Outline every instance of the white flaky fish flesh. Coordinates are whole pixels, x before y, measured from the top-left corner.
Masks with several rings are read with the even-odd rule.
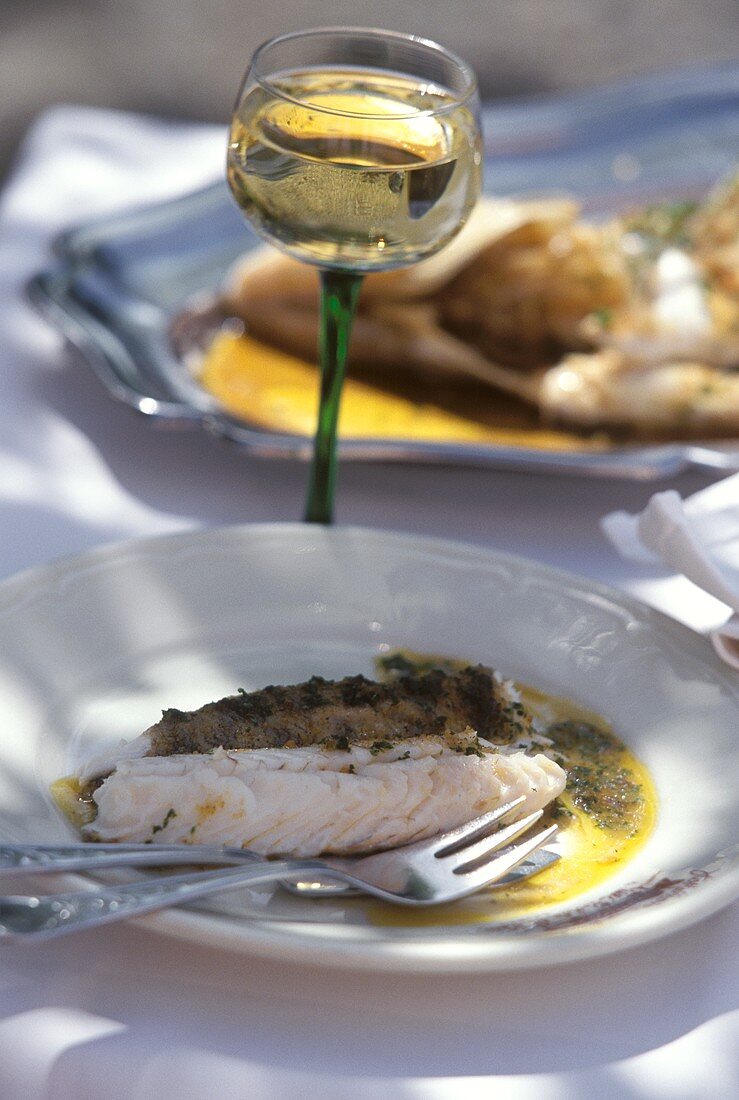
[[[101,841],[221,844],[246,847],[264,855],[314,856],[323,853],[351,854],[400,845],[449,829],[522,795],[526,800],[516,812],[518,817],[545,806],[563,791],[566,777],[562,767],[542,754],[531,756],[519,751],[499,752],[469,731],[466,741],[436,735],[412,737],[378,749],[376,743],[354,742],[344,751],[317,745],[283,748],[215,750],[211,752],[122,759],[93,794],[98,816],[84,831],[88,839]]]

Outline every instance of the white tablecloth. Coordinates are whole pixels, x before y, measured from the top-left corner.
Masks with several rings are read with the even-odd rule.
[[[492,1096],[541,1100],[637,1097],[676,1100],[737,1095],[739,1030],[739,905],[688,930],[611,958],[523,974],[434,978],[358,975],[276,965],[181,943],[127,925],[27,949],[5,945],[0,952],[0,1097],[59,1100],[228,1097],[273,1100],[320,1096],[325,1100],[469,1100]],[[109,398],[85,366],[22,300],[23,282],[48,260],[48,242],[58,229],[100,213],[173,195],[216,178],[222,170],[224,133],[217,127],[176,126],[110,112],[59,107],[41,118],[30,134],[0,205],[0,576],[107,542],[197,527],[300,518],[307,472],[296,464],[251,460],[203,433],[161,432]],[[701,630],[719,623],[727,612],[684,580],[621,560],[599,532],[598,517],[616,507],[638,512],[655,486],[469,470],[354,465],[341,470],[337,521],[450,537],[522,554],[622,588]],[[693,473],[671,483],[685,495],[708,483]]]

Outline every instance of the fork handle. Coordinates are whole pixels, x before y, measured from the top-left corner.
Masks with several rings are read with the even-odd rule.
[[[127,919],[168,906],[183,904],[216,892],[282,879],[302,879],[308,874],[345,881],[343,873],[317,861],[308,860],[265,861],[227,870],[198,872],[88,891],[41,896],[20,896],[0,897],[0,939],[41,940],[115,921]]]
[[[0,845],[0,876],[5,874],[84,871],[124,866],[161,866],[179,864],[222,864],[251,862],[263,858],[248,850],[210,846],[177,844],[167,845],[121,844],[106,844],[97,843],[49,845]]]

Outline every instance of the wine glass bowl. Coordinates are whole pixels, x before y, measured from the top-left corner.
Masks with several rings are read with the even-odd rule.
[[[470,68],[432,43],[385,32],[350,30],[318,30],[283,36],[259,47],[245,78],[233,116],[228,155],[228,182],[237,201],[259,234],[305,262],[363,272],[413,264],[443,246],[462,226],[479,194],[481,158],[476,83]]]
[[[334,485],[336,422],[352,318],[365,273],[412,265],[442,248],[464,225],[480,193],[482,158],[479,125],[479,101],[474,73],[465,63],[433,42],[397,33],[359,28],[324,28],[278,36],[257,49],[241,87],[233,115],[228,148],[227,177],[233,196],[256,231],[278,248],[321,269],[322,315],[320,343],[321,399],[306,519],[330,523]]]

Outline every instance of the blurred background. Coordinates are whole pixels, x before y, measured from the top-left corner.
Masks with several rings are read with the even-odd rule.
[[[735,0],[531,0],[372,0],[251,0],[0,0],[0,178],[7,169],[23,133],[39,110],[54,103],[83,103],[181,118],[226,122],[240,80],[254,46],[276,33],[312,26],[344,24],[382,26],[435,38],[464,56],[477,69],[484,97],[497,98],[567,90],[672,66],[729,59],[739,56],[739,3]]]

